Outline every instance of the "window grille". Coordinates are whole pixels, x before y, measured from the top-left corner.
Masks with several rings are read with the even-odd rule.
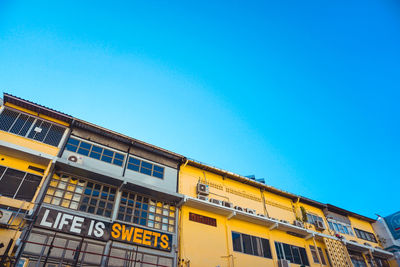
[[[28,201],[32,200],[39,185],[41,181],[42,177],[40,176],[10,168],[4,166],[0,166],[0,195],[16,199]]]
[[[107,217],[111,217],[115,199],[116,188],[110,186],[92,182],[87,180],[63,174],[55,174],[50,182],[50,184],[43,202],[47,203],[72,209]]]
[[[53,123],[22,113],[9,109],[4,109],[0,116],[0,130],[12,133],[18,135],[57,147],[59,144],[65,131],[65,127],[59,126]]]
[[[118,215],[118,220],[125,221],[145,226],[152,228],[170,232],[175,232],[175,214],[176,210],[175,206],[170,204],[170,203],[158,201],[149,197],[133,193],[129,193],[123,190],[119,208]]]

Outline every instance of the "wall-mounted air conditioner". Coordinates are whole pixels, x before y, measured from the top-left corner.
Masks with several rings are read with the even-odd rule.
[[[82,156],[81,156],[77,154],[70,154],[68,157],[68,161],[69,161],[76,163],[81,164],[83,163],[83,159]]]
[[[197,195],[197,198],[204,201],[209,201],[209,197],[204,195],[199,195],[201,194]]]
[[[256,214],[256,210],[255,209],[245,208],[245,212],[246,212],[250,214],[254,214],[255,215]]]
[[[304,228],[304,225],[302,221],[296,220],[295,220],[293,224],[293,225]]]
[[[278,267],[289,267],[290,265],[290,261],[283,259],[279,259],[278,262]]]
[[[321,230],[319,231],[325,230],[325,226],[323,222],[321,221],[315,221],[315,226],[316,230]]]
[[[213,199],[215,198],[210,198],[209,201],[214,204],[221,205],[222,205],[222,201],[221,200]]]
[[[12,215],[12,212],[10,211],[1,209],[0,212],[0,224],[2,224],[7,225]]]
[[[197,186],[197,194],[208,195],[209,195],[209,185],[201,183],[198,183]]]
[[[234,206],[234,210],[235,209],[239,211],[244,211],[244,209],[242,207],[238,206]]]
[[[226,201],[222,201],[222,205],[225,207],[229,208],[233,208],[233,203],[231,202]]]

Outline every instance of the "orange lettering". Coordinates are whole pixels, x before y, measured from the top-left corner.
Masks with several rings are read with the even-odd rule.
[[[122,240],[130,241],[132,237],[133,232],[133,228],[135,227],[130,227],[130,229],[128,230],[125,229],[125,225],[123,225],[122,228]]]
[[[141,241],[143,230],[144,229],[136,228],[134,232],[133,241],[135,243],[143,244],[142,243],[142,239]]]
[[[111,234],[113,238],[117,239],[119,238],[121,234],[120,232],[121,228],[120,224],[116,223],[114,225],[113,223],[112,230]]]

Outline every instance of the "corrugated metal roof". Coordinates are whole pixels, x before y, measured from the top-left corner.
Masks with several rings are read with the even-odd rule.
[[[4,103],[10,103],[35,112],[40,113],[47,116],[69,123],[71,123],[73,119],[73,117],[69,115],[44,106],[12,95],[7,93],[3,93]]]

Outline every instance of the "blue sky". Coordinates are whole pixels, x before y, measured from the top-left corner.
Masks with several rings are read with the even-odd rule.
[[[22,1],[0,0],[0,90],[7,92],[215,166],[244,175],[254,174],[273,186],[323,202],[332,204],[368,216],[387,215],[399,210],[400,136],[399,116],[400,76],[400,5],[396,0],[277,1]]]

